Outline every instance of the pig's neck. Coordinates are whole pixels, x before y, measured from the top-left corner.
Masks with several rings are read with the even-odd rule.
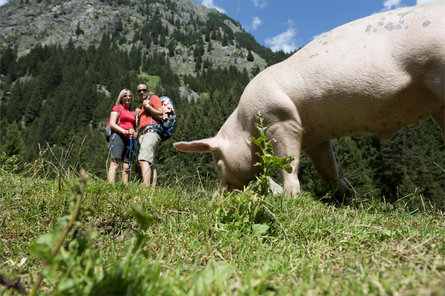
[[[251,136],[250,132],[246,129],[249,127],[245,124],[243,124],[244,120],[240,120],[238,113],[238,107],[229,117],[221,128],[218,134],[228,145],[231,149],[242,150],[247,149],[248,144]]]

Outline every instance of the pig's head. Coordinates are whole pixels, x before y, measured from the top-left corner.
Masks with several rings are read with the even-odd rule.
[[[242,132],[228,137],[220,132],[217,136],[210,138],[187,142],[180,142],[174,143],[175,148],[181,151],[188,152],[212,152],[215,164],[219,173],[221,189],[228,191],[235,189],[241,189],[256,177],[255,176],[259,170],[257,166],[253,166],[253,160],[254,154],[251,148],[251,144],[248,137],[241,136]]]

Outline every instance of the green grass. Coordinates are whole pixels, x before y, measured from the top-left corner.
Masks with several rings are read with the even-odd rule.
[[[348,206],[334,206],[303,192],[296,200],[287,195],[263,198],[246,193],[231,195],[216,194],[212,190],[189,184],[179,184],[148,190],[134,183],[110,185],[102,180],[90,178],[83,195],[81,215],[64,244],[64,249],[44,273],[50,278],[43,282],[39,290],[40,294],[76,294],[87,291],[92,294],[137,295],[392,295],[445,295],[445,218],[443,213],[418,211],[414,214],[404,209],[373,201],[358,203]],[[1,274],[11,278],[19,278],[29,291],[45,264],[30,250],[39,237],[54,230],[72,210],[74,196],[73,188],[78,182],[78,177],[65,176],[61,182],[1,172],[0,177],[0,226]],[[255,225],[267,225],[267,231],[254,232]],[[6,295],[16,295],[13,290],[0,287]],[[69,289],[71,283],[76,283],[77,287]],[[259,207],[259,212],[253,213],[255,207]]]
[[[160,77],[158,76],[149,75],[145,73],[142,73],[138,75],[138,78],[140,82],[144,82],[148,84],[146,85],[152,90],[157,87],[159,86],[160,81]]]

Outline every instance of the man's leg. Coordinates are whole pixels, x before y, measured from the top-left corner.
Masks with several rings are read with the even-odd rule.
[[[143,179],[143,183],[146,187],[151,186],[156,186],[157,180],[157,172],[155,164],[155,156],[156,146],[160,143],[160,138],[158,134],[152,132],[148,132],[140,137],[140,146],[139,157],[138,157]]]
[[[143,160],[139,160],[143,181],[144,186],[149,187],[151,184],[151,177],[152,171],[149,162]]]
[[[157,182],[157,171],[156,166],[155,164],[151,164],[151,169],[152,175],[151,182],[151,186],[155,187]]]

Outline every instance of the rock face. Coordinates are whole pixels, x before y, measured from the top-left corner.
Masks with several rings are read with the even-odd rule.
[[[37,45],[65,45],[70,41],[75,46],[87,47],[98,45],[104,35],[119,36],[121,48],[129,50],[134,46],[143,51],[168,53],[173,49],[174,53],[169,55],[169,60],[173,69],[179,74],[193,74],[195,67],[196,59],[194,52],[196,45],[181,41],[175,37],[176,32],[182,36],[188,36],[194,32],[204,31],[209,22],[209,15],[216,15],[219,22],[212,21],[212,34],[216,33],[225,40],[209,40],[202,36],[205,51],[201,58],[215,66],[225,67],[231,65],[250,71],[255,68],[263,69],[266,65],[265,60],[258,53],[251,51],[254,59],[247,60],[249,50],[239,44],[233,36],[238,33],[246,34],[239,24],[226,16],[198,4],[190,0],[160,0],[138,1],[121,0],[117,1],[105,0],[74,0],[70,1],[52,0],[13,0],[0,8],[0,49],[14,48],[20,56],[25,55],[32,48]],[[154,18],[159,21],[163,28],[168,31],[163,44],[143,44],[137,34],[149,20]],[[166,48],[172,41],[175,45],[172,49]],[[230,37],[229,43],[224,42]]]
[[[86,46],[97,43],[102,34],[108,31],[112,31],[117,22],[120,17],[119,10],[110,6],[102,5],[100,1],[88,1],[84,0],[68,1],[55,1],[51,2],[31,1],[22,1],[12,1],[2,7],[0,11],[0,34],[1,32],[0,43],[1,47],[12,46],[16,48],[19,54],[24,54],[31,48],[38,44],[42,45],[57,44],[65,45],[71,39],[76,46]],[[129,9],[126,13],[130,13]]]

